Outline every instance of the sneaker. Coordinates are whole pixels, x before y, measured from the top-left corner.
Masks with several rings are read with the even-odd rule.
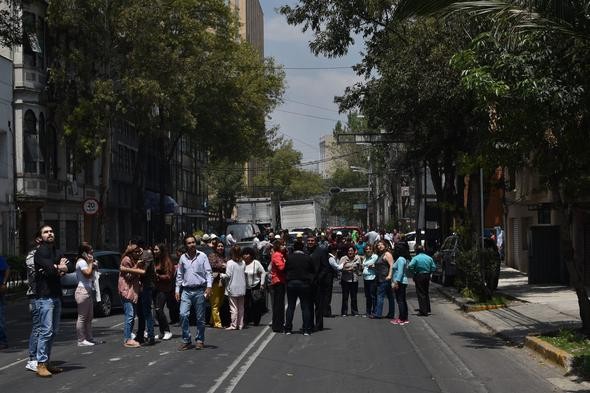
[[[43,378],[47,378],[52,376],[52,374],[48,369],[46,365],[46,363],[38,363],[36,372],[38,376]]]
[[[310,336],[311,334],[307,332],[303,333],[304,336]]]
[[[139,345],[144,346],[151,346],[155,345],[155,338],[149,338]]]
[[[394,319],[390,321],[390,323],[396,325],[400,325],[401,322],[403,322],[399,319]]]
[[[409,320],[400,320],[399,323],[399,325],[406,325],[410,323]]]
[[[195,346],[196,350],[200,350],[204,348],[204,343],[201,341],[197,341]]]
[[[144,339],[147,339],[148,338],[148,334],[146,330],[143,335]]]
[[[136,336],[136,334],[135,333],[131,333],[131,339],[134,340],[135,340]]]
[[[188,350],[192,348],[192,344],[190,343],[184,343],[180,345],[177,350],[179,351],[183,351]]]
[[[124,343],[124,345],[125,347],[130,348],[136,348],[140,347],[140,343],[132,339],[128,340]]]
[[[285,331],[285,335],[290,335],[293,333],[290,331]]]
[[[159,340],[160,339],[160,335],[158,334],[157,333],[154,337],[154,339]]]
[[[35,360],[30,360],[26,363],[25,368],[28,370],[35,372],[37,371],[37,361]]]
[[[170,340],[173,336],[171,332],[165,332],[163,338],[161,339],[166,340]]]
[[[78,347],[84,347],[93,346],[96,344],[92,342],[87,340],[82,340],[84,341],[78,341],[78,344],[77,342]]]

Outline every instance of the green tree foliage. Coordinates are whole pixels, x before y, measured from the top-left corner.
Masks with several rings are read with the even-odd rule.
[[[233,209],[236,203],[237,197],[243,190],[244,186],[244,175],[242,163],[237,163],[228,158],[224,160],[218,159],[211,163],[208,169],[208,185],[211,191],[210,193],[213,197],[209,202],[210,210],[217,213],[219,220],[217,231],[220,233],[224,231],[225,227],[224,225],[231,217]]]
[[[269,190],[280,200],[305,199],[325,192],[325,186],[323,180],[320,175],[300,168],[302,154],[293,148],[293,144],[291,140],[280,140],[275,141],[277,144],[273,151],[263,164],[266,168],[265,173],[255,177],[254,182],[255,188]]]
[[[363,193],[339,193],[331,196],[329,204],[329,212],[331,216],[336,216],[351,224],[366,223],[366,210],[357,210],[353,209],[353,204],[359,204],[370,203],[367,199],[367,192]],[[340,166],[334,172],[330,180],[331,187],[350,188],[367,187],[368,182],[367,178],[368,174],[356,172],[351,169],[347,166]]]
[[[0,6],[0,46],[11,47],[19,44],[23,42],[23,38],[30,39],[27,37],[23,37],[21,14],[22,9],[20,0],[4,0]]]

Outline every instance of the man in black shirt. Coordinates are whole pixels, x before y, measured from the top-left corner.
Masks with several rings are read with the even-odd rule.
[[[287,283],[287,295],[288,305],[286,313],[285,330],[285,334],[291,334],[292,328],[292,322],[297,300],[299,297],[303,320],[303,334],[307,336],[311,334],[313,327],[313,304],[311,286],[312,281],[315,275],[315,269],[311,257],[303,252],[303,242],[294,242],[294,252],[288,256],[285,266],[285,271]]]
[[[323,330],[323,319],[329,299],[327,292],[332,290],[333,274],[333,268],[330,266],[328,250],[318,246],[317,239],[314,235],[307,238],[307,248],[313,262],[315,270],[315,276],[312,285],[312,292],[314,308],[315,320],[314,330]]]
[[[59,328],[61,309],[61,288],[60,277],[69,271],[73,271],[74,267],[55,246],[55,235],[51,226],[43,225],[39,231],[42,241],[34,256],[36,286],[35,295],[35,303],[39,316],[38,342],[37,349],[37,375],[41,377],[49,377],[64,370],[49,364],[52,346],[56,334]]]

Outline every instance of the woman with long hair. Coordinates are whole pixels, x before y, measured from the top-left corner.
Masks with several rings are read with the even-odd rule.
[[[236,330],[243,329],[244,325],[244,299],[246,291],[245,268],[245,264],[242,258],[242,251],[240,247],[236,245],[231,247],[230,254],[230,260],[227,261],[225,277],[227,281],[226,292],[229,298],[231,318],[231,324],[226,330]]]
[[[244,248],[242,258],[245,263],[246,285],[245,305],[244,316],[246,324],[252,322],[255,326],[259,325],[263,313],[265,309],[265,286],[266,272],[260,261],[255,258],[256,254],[253,248],[248,247]]]
[[[408,282],[407,272],[407,268],[410,257],[409,248],[406,242],[399,242],[394,245],[393,256],[395,260],[392,266],[392,276],[393,288],[398,306],[398,318],[390,321],[392,324],[401,325],[405,325],[409,323],[408,318],[408,309],[406,297],[406,290]]]
[[[224,283],[220,276],[225,273],[226,269],[225,248],[224,243],[215,239],[212,243],[213,252],[208,257],[212,271],[213,279],[211,295],[209,299],[209,302],[211,306],[211,313],[210,326],[217,328],[222,328],[223,326],[221,316],[221,308],[223,304],[225,288]]]
[[[153,301],[160,332],[160,337],[164,340],[168,340],[173,337],[170,331],[169,323],[164,312],[164,305],[174,297],[175,283],[175,269],[165,244],[161,243],[153,246],[153,250],[155,274],[155,289],[153,293]]]
[[[365,257],[362,264],[363,266],[363,284],[366,302],[366,316],[368,317],[372,316],[376,303],[376,276],[374,267],[377,260],[377,255],[373,251],[373,245],[366,245],[365,250],[364,248]]]
[[[131,335],[136,314],[136,307],[141,289],[141,278],[145,273],[144,265],[142,260],[143,250],[135,241],[130,241],[126,249],[122,254],[118,286],[118,290],[121,296],[124,310],[124,346],[130,348],[136,348],[140,346],[140,343],[134,340]]]
[[[282,333],[284,329],[285,317],[285,293],[286,289],[285,262],[285,257],[286,249],[283,242],[280,240],[275,240],[273,243],[273,250],[271,258],[271,287],[273,300],[272,307],[272,328],[273,332]]]
[[[76,324],[76,329],[78,341],[78,346],[91,346],[95,345],[92,333],[92,324],[94,304],[93,299],[93,293],[95,277],[98,267],[97,263],[94,259],[92,246],[86,242],[82,242],[79,246],[75,270],[78,283],[75,293],[75,300],[77,304],[78,317]]]
[[[376,303],[374,310],[373,318],[381,318],[385,296],[387,296],[389,304],[389,312],[387,317],[393,319],[395,306],[391,282],[392,278],[392,274],[393,256],[389,249],[389,242],[383,239],[375,242],[375,247],[377,254],[377,260],[374,265],[376,276],[377,294]]]

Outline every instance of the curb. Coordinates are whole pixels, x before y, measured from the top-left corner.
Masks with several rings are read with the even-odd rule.
[[[442,287],[438,287],[438,292],[460,307],[466,314],[470,318],[482,325],[492,332],[492,334],[514,345],[520,346],[523,345],[529,349],[534,351],[544,358],[563,368],[568,372],[571,372],[574,356],[537,337],[528,335],[524,339],[524,343],[515,342],[511,337],[498,331],[493,327],[476,318],[464,309],[469,305],[465,304],[468,300],[464,298],[455,296],[447,291]],[[502,307],[493,307],[488,309],[504,308],[506,305]],[[481,310],[471,310],[474,311],[483,311]]]
[[[540,354],[545,358],[562,367],[568,372],[571,372],[574,357],[567,352],[537,337],[531,336],[527,336],[525,339],[524,346]]]

